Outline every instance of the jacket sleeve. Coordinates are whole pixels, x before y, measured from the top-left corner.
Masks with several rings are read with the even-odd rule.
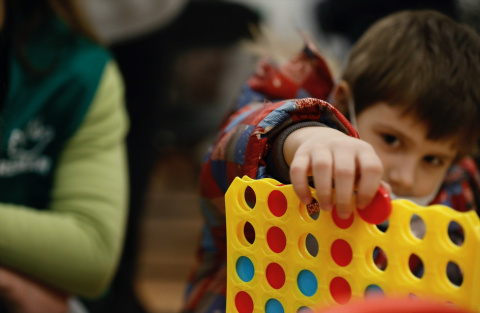
[[[73,294],[90,297],[99,296],[109,284],[117,265],[123,240],[127,201],[127,176],[124,140],[128,123],[123,101],[123,84],[115,63],[109,63],[106,67],[97,92],[90,108],[79,129],[69,141],[61,155],[58,167],[55,175],[49,210],[39,211],[31,208],[4,204],[0,205],[0,263]]]
[[[358,134],[351,124],[331,105],[323,100],[312,98],[305,98],[280,101],[272,103],[248,105],[231,117],[219,134],[215,143],[209,152],[201,174],[202,183],[201,187],[202,194],[208,198],[213,197],[222,197],[235,177],[249,176],[250,178],[259,179],[272,176],[270,171],[267,167],[269,154],[273,151],[272,148],[279,135],[293,128],[316,124],[333,128],[358,138]],[[284,157],[276,155],[272,158]]]
[[[201,194],[206,198],[218,198],[222,197],[235,177],[245,175],[257,179],[271,176],[286,183],[285,167],[282,154],[278,153],[287,134],[298,128],[313,125],[332,127],[352,136],[358,137],[357,132],[338,110],[322,99],[327,98],[333,87],[333,79],[324,60],[308,41],[303,50],[288,62],[278,67],[274,63],[264,59],[260,60],[254,73],[245,83],[234,112],[223,122],[216,141],[209,152],[201,174],[202,184]]]

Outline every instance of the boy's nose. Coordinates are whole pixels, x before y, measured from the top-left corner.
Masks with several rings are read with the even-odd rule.
[[[412,190],[415,180],[415,166],[409,162],[402,162],[397,164],[389,169],[387,173],[388,177],[387,180],[390,185],[395,193],[402,194],[408,194]]]

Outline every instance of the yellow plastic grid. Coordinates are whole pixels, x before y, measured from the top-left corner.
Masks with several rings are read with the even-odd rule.
[[[322,211],[316,216],[309,216],[306,207],[300,202],[291,185],[281,185],[273,179],[253,180],[245,176],[234,180],[226,194],[227,242],[227,313],[250,313],[299,312],[300,308],[315,308],[348,303],[355,299],[363,299],[368,287],[380,288],[386,296],[433,298],[476,312],[480,310],[479,219],[475,212],[461,213],[440,205],[421,207],[405,200],[392,200],[392,209],[387,230],[383,232],[376,226],[363,221],[355,211],[353,221],[347,229],[341,229],[333,220],[332,213]],[[446,270],[448,262],[453,262],[462,270],[463,280],[460,286],[453,284],[447,276]],[[463,228],[465,241],[460,246],[452,242],[447,230],[452,221]],[[331,251],[332,245],[340,244],[341,250],[345,251],[345,241],[351,248],[351,261],[334,260]],[[409,260],[413,253],[420,258],[425,268],[422,278],[418,278],[410,271]],[[375,265],[373,256],[376,246],[384,251],[388,261],[387,267],[382,270]],[[426,228],[423,237],[414,235],[411,226],[412,217],[419,217]],[[254,206],[246,201],[247,188],[255,194]],[[255,233],[254,242],[246,238],[246,231],[252,225]],[[307,247],[306,241],[312,240],[318,244],[318,253]],[[277,243],[275,238],[281,238],[281,232],[285,235],[285,248],[280,252],[283,242]],[[280,201],[269,203],[274,198]]]

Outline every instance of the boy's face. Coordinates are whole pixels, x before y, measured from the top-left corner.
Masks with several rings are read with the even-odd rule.
[[[447,170],[459,152],[453,148],[454,139],[433,141],[426,139],[426,126],[410,115],[402,115],[399,109],[384,102],[379,102],[369,107],[357,115],[357,127],[361,138],[372,145],[384,165],[384,181],[390,184],[394,195],[408,197],[422,197],[432,194],[441,183]]]

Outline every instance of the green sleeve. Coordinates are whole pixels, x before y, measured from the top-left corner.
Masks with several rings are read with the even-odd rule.
[[[124,140],[128,125],[128,121],[124,106],[123,85],[115,63],[108,63],[106,67],[93,103],[79,129],[67,143],[55,173],[54,183],[49,210],[40,211],[26,207],[4,204],[0,204],[0,264],[30,275],[70,293],[87,297],[99,296],[106,288],[110,282],[118,262],[123,241],[127,202],[127,166]]]

